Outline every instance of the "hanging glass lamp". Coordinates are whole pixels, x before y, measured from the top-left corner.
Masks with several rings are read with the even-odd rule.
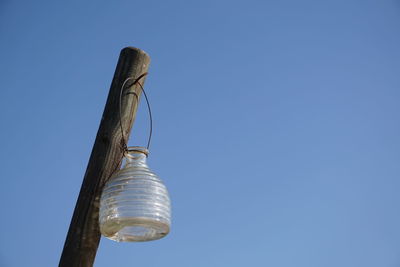
[[[134,78],[127,78],[122,85],[119,98],[120,108],[120,124],[122,139],[124,143],[124,163],[123,167],[112,175],[105,185],[100,198],[99,219],[100,232],[104,236],[115,241],[133,242],[154,240],[159,239],[167,235],[170,231],[171,219],[171,211],[169,194],[164,184],[153,171],[150,170],[146,162],[152,134],[152,118],[150,105],[145,91],[139,80],[148,74],[144,73],[135,80],[131,86],[138,84],[140,87],[145,97],[148,109],[150,121],[150,129],[147,148],[141,147],[127,147],[127,140],[124,135],[121,117],[121,108],[122,98],[126,83]],[[127,87],[128,91],[124,96],[132,96]]]
[[[125,157],[125,165],[110,178],[103,190],[100,201],[100,213],[99,218],[101,234],[114,241],[125,241],[129,242],[154,240],[162,238],[169,233],[171,220],[170,200],[168,192],[165,186],[155,173],[150,170],[146,162],[148,154],[148,149],[141,147],[129,147]]]

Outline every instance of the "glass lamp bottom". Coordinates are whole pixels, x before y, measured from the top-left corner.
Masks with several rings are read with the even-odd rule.
[[[106,237],[112,240],[119,242],[137,242],[154,240],[159,239],[163,237],[169,233],[169,225],[165,223],[159,221],[153,220],[147,218],[135,217],[128,217],[120,218],[115,218],[109,219],[99,226],[102,234]]]

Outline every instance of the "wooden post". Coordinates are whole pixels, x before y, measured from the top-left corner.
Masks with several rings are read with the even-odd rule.
[[[131,77],[135,79],[147,71],[150,62],[150,58],[145,52],[136,48],[128,47],[121,50],[120,55],[103,114],[89,161],[75,208],[59,264],[60,267],[88,267],[93,265],[100,239],[100,235],[98,222],[99,214],[99,200],[102,188],[115,170],[119,168],[123,154],[123,143],[121,132],[119,117],[119,99],[121,87],[126,78]],[[134,121],[141,91],[139,84],[132,85],[134,80],[130,80],[125,86],[121,106],[122,122],[125,138],[128,138]],[[145,77],[140,80],[143,86]],[[135,94],[126,94],[129,91]]]

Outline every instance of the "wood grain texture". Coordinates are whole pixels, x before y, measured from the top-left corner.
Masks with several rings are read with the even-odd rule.
[[[123,143],[119,121],[119,96],[122,85],[126,78],[131,77],[136,78],[147,71],[150,61],[150,57],[140,49],[128,47],[121,50],[120,55],[103,114],[78,198],[62,253],[59,265],[61,267],[84,267],[93,266],[100,238],[99,226],[98,222],[99,214],[99,201],[102,188],[113,172],[119,168],[123,154]],[[129,137],[136,113],[141,93],[140,86],[137,84],[133,85],[133,80],[128,82],[124,89],[121,108],[122,112],[122,122],[125,138]],[[144,77],[141,81],[142,85],[144,84]],[[136,94],[126,94],[128,91]]]

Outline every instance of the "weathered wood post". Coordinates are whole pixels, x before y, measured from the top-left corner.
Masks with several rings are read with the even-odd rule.
[[[129,77],[136,78],[147,72],[150,61],[150,57],[143,51],[139,49],[130,47],[122,49],[120,55],[98,131],[75,208],[59,264],[60,267],[88,267],[93,265],[100,239],[100,235],[98,222],[99,212],[99,200],[102,188],[107,180],[111,175],[119,166],[124,153],[119,114],[119,99],[121,87],[124,81]],[[128,138],[135,118],[141,92],[141,87],[137,84],[133,85],[133,80],[128,82],[124,89],[121,106],[122,124],[125,138]],[[128,90],[136,94],[125,94]],[[143,86],[145,77],[140,80]]]

